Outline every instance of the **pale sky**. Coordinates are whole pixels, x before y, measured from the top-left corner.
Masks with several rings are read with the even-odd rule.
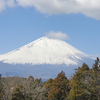
[[[100,37],[100,0],[0,0],[0,54],[4,54],[16,49],[33,41],[44,36],[46,36],[50,38],[57,38],[65,41],[79,50],[89,55],[98,56],[100,57],[100,46],[99,48],[100,42],[99,43]]]

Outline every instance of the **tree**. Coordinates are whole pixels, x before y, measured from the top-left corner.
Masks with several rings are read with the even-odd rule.
[[[97,85],[99,85],[100,81],[100,68],[99,61],[100,63],[98,56],[97,59],[96,58],[94,65],[93,63],[92,73],[92,77],[95,81],[95,85],[94,83],[95,87]]]
[[[15,76],[13,77],[5,76],[7,77],[2,77],[1,80],[2,85],[3,83],[4,89],[4,93],[3,100],[10,100],[11,93],[12,91],[11,86],[13,89],[17,87],[20,82],[22,84],[26,82],[26,78],[19,77]]]
[[[58,74],[58,76],[54,79],[53,84],[53,86],[48,95],[48,99],[53,100],[61,100],[65,99],[69,91],[69,87],[68,84],[69,82],[66,76],[65,75],[65,74],[62,70],[62,72]]]
[[[49,90],[51,90],[53,85],[53,79],[51,77],[44,85],[44,87],[48,89]]]
[[[78,67],[78,68],[74,75],[70,81],[70,87],[71,89],[68,96],[68,99],[73,100],[88,100],[86,99],[86,95],[85,91],[86,85],[85,86],[84,81],[86,81],[88,70],[89,72],[89,68],[87,64],[83,63],[82,67]]]
[[[0,85],[0,100],[3,100],[4,92],[4,87],[1,83]]]
[[[47,81],[44,85],[43,91],[42,94],[42,98],[44,99],[48,99],[48,94],[53,87],[53,79],[51,78],[48,80]]]
[[[23,93],[21,89],[24,87],[20,84],[19,86],[14,89],[11,96],[11,100],[25,100]]]
[[[99,70],[99,66],[100,68],[99,63],[99,58],[97,57],[96,61],[95,59],[95,64],[93,64],[93,70],[94,72],[98,72]]]
[[[19,84],[12,92],[11,96],[11,100],[32,100],[32,99],[31,95],[27,95],[31,93],[30,92],[27,88],[26,90],[25,87],[21,84]]]
[[[34,88],[33,90],[34,84],[34,77],[33,76],[29,76],[25,83],[23,85],[23,92],[25,99],[26,97],[31,98],[31,96],[32,96],[34,92],[33,93]]]
[[[89,78],[89,84],[87,88],[90,95],[89,96],[90,99],[95,100],[100,100],[99,97],[100,99],[100,63],[99,65],[100,61],[98,57],[96,58],[98,59],[96,59],[94,64],[93,64],[92,68],[89,72],[90,77]]]

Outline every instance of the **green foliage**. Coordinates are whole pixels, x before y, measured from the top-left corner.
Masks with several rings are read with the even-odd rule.
[[[97,57],[96,61],[95,59],[95,64],[93,64],[93,70],[94,72],[98,72],[99,70],[99,58]]]
[[[3,100],[4,92],[4,87],[1,83],[0,88],[0,100]]]
[[[85,62],[82,66],[83,67],[78,67],[78,68],[72,79],[70,81],[70,87],[71,89],[67,98],[71,100],[79,100],[80,99],[85,100],[86,99],[85,96],[86,95],[84,91],[85,91],[85,87],[86,87],[84,83],[85,79],[87,76],[87,75],[89,68],[87,64],[86,66]]]
[[[65,74],[62,70],[62,72],[58,74],[58,75],[54,80],[53,82],[53,86],[49,93],[48,98],[51,100],[64,100],[66,97],[69,91],[68,82],[69,82],[66,76],[65,75]]]
[[[51,77],[44,85],[44,87],[48,89],[49,90],[51,90],[53,85],[53,79]]]
[[[29,76],[27,80],[27,81],[34,82],[34,77],[33,76]]]
[[[93,64],[93,68],[91,69],[89,69],[89,68],[85,63],[81,66],[83,67],[79,67],[74,75],[70,81],[70,85],[71,89],[69,93],[68,98],[70,100],[100,100],[100,76],[99,63],[99,59],[98,57],[96,61],[95,59],[95,64]]]
[[[14,89],[11,96],[11,100],[24,100],[24,98],[23,91],[21,90],[23,87],[24,86],[20,85]]]
[[[89,81],[89,85],[87,86],[87,90],[88,90],[90,95],[88,96],[93,99],[90,100],[94,99],[92,100],[100,100],[100,68],[99,61],[100,63],[98,56],[97,59],[96,59],[94,64],[93,65],[92,69],[89,71],[89,77],[90,75],[89,79],[88,83]]]
[[[53,79],[51,78],[44,84],[44,88],[42,94],[43,96],[41,97],[45,100],[46,99],[48,99],[48,94],[53,87]]]
[[[42,83],[41,79],[34,79],[34,77],[32,76],[27,77],[29,78],[13,77],[6,77],[1,78],[1,82],[2,84],[0,86],[0,100],[100,100],[100,63],[99,65],[100,61],[98,57],[90,70],[88,66],[88,65],[84,63],[83,64],[82,66],[77,68],[75,73],[71,79],[69,80],[68,80],[63,71],[57,75],[58,76],[54,79],[50,78],[47,82],[43,83]],[[10,88],[13,87],[13,89]]]
[[[28,78],[16,77],[3,77],[1,78],[1,82],[4,86],[4,93],[3,100],[11,100],[12,94],[16,88],[19,88],[20,91],[19,92],[21,91],[22,92],[25,99],[26,100],[31,100],[32,98],[32,100],[37,97],[38,98],[41,98],[43,96],[40,97],[40,94],[38,97],[37,94],[41,91],[42,93],[43,82],[42,84],[41,79],[35,79],[34,81],[34,77],[30,76]],[[13,87],[13,89],[10,88]]]

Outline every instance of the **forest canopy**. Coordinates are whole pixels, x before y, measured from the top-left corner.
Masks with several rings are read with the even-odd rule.
[[[60,72],[55,79],[49,78],[46,82],[42,82],[41,79],[36,79],[32,76],[27,77],[29,78],[17,77],[1,77],[0,92],[0,100],[100,100],[100,60],[98,57],[95,61],[95,62],[92,67],[93,68],[89,68],[89,67],[87,64],[83,63],[82,66],[75,69],[75,72],[70,79],[68,79],[63,71]]]

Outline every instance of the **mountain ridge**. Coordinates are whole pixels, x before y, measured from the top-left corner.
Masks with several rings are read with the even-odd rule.
[[[91,67],[93,63],[94,60],[90,58],[84,53],[80,51],[74,47],[67,43],[61,40],[55,39],[50,39],[46,37],[42,37],[32,42],[17,49],[3,55],[0,55],[0,74],[2,74],[2,76],[6,76],[6,72],[7,73],[11,76],[16,76],[27,77],[31,75],[36,78],[40,78],[44,79],[55,78],[57,74],[63,71],[65,72],[67,77],[71,76],[75,71],[76,70],[72,70],[78,67],[81,67],[84,62],[90,66]],[[26,74],[28,75],[25,75]]]
[[[86,57],[88,56],[84,53],[78,50],[74,47],[73,47],[69,44],[61,40],[54,39],[50,39],[46,37],[41,37],[43,38],[40,38],[28,44],[17,49],[6,54],[0,56],[0,61],[4,61],[2,62],[7,63],[14,64],[12,63],[19,64],[23,64],[27,63],[35,65],[35,64],[39,65],[37,64],[63,64],[63,63],[67,65],[71,64],[73,65],[77,65],[78,60],[82,60],[82,57]]]

